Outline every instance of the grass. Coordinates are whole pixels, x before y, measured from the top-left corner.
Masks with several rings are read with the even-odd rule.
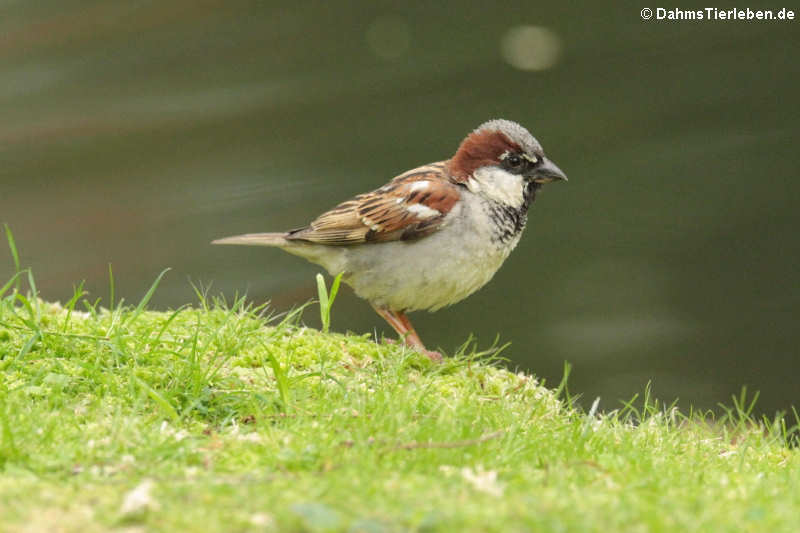
[[[439,365],[403,347],[379,342],[367,335],[324,333],[302,326],[300,309],[281,317],[239,298],[229,304],[198,289],[198,304],[163,313],[146,309],[158,280],[136,306],[117,302],[104,309],[78,286],[67,304],[48,303],[37,298],[34,276],[20,268],[12,240],[17,273],[0,290],[0,531],[364,531],[797,531],[800,520],[800,453],[796,446],[797,429],[782,418],[753,420],[752,401],[744,394],[717,418],[708,413],[684,414],[645,395],[610,412],[582,411],[572,403],[565,382],[552,391],[532,376],[503,369],[496,350],[477,352],[469,342]],[[323,311],[330,318],[331,297]]]

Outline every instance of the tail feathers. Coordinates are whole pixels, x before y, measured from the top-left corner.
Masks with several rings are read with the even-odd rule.
[[[286,233],[253,233],[234,236],[214,240],[211,244],[236,245],[267,246],[274,246],[281,247],[287,245]]]

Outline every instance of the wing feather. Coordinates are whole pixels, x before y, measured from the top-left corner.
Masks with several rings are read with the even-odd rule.
[[[448,214],[459,199],[461,194],[459,186],[451,182],[445,175],[444,162],[438,162],[411,170],[395,178],[386,185],[374,191],[359,195],[342,203],[321,215],[306,227],[289,233],[286,238],[290,240],[302,240],[330,245],[348,245],[419,239],[440,229]]]

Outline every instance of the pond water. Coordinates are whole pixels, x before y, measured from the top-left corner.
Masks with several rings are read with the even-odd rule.
[[[656,397],[706,408],[728,399],[744,385],[762,392],[758,407],[767,413],[799,404],[800,220],[799,21],[642,21],[639,5],[561,5],[534,8],[529,2],[444,2],[406,7],[383,2],[312,3],[147,1],[116,1],[0,2],[0,221],[9,223],[46,299],[66,299],[81,279],[94,297],[108,297],[107,264],[113,264],[117,294],[135,302],[164,267],[171,267],[153,301],[161,309],[194,301],[192,282],[212,285],[211,293],[244,293],[281,311],[315,297],[315,266],[276,250],[209,246],[211,239],[233,234],[296,228],[337,202],[380,185],[409,167],[449,157],[465,134],[488,118],[505,117],[527,126],[571,180],[548,186],[534,204],[526,235],[490,285],[453,308],[411,316],[425,342],[451,351],[473,333],[484,348],[499,336],[511,365],[558,383],[565,359],[574,365],[570,389],[610,410],[652,381]],[[366,303],[344,290],[333,311],[334,330],[391,332]],[[9,252],[0,249],[0,281],[14,272]]]

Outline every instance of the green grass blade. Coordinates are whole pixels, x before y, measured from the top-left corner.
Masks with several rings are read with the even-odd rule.
[[[23,272],[16,272],[9,280],[9,281],[0,288],[0,298],[2,298],[11,286],[16,284],[18,286],[18,281]],[[19,292],[18,287],[17,292]]]
[[[336,296],[337,296],[343,274],[344,273],[339,273],[333,280],[329,295],[329,310],[333,306]]]
[[[15,271],[18,272],[21,270],[19,256],[14,237],[12,232],[10,228],[7,224],[4,224],[4,227],[7,239],[12,256],[15,267]]]
[[[316,276],[320,312],[320,316],[322,325],[322,332],[327,333],[329,329],[329,303],[328,294],[323,275],[318,273]]]
[[[35,344],[41,337],[41,332],[36,330],[33,334],[20,349],[16,356],[15,360],[19,360],[25,357],[31,350]]]
[[[328,292],[323,275],[318,273],[316,277],[322,326],[323,333],[328,333],[330,328],[331,310],[338,291],[343,273],[338,274],[333,280],[330,292]]]
[[[28,313],[29,318],[26,319],[18,315],[15,316],[20,320],[32,331],[38,331],[40,328],[38,321],[36,319],[36,312],[33,305],[29,299],[21,293],[17,293],[15,296],[15,300],[19,301]]]
[[[40,322],[41,316],[40,304],[38,296],[38,292],[34,277],[32,272],[29,268],[27,271],[27,277],[31,292],[31,298],[33,302],[33,306],[35,313],[35,317],[34,319],[37,324]]]
[[[141,314],[145,309],[156,290],[160,282],[166,273],[172,269],[166,267],[158,276],[151,286],[132,313],[125,319],[121,325],[133,323]]]
[[[113,273],[112,264],[110,263],[108,264],[109,286],[109,310],[113,312],[115,307],[115,282]]]
[[[19,255],[13,235],[13,234],[10,228],[7,224],[4,224],[5,233],[12,256],[15,268],[15,272],[18,276],[21,271]],[[20,280],[17,275],[16,282],[16,291],[19,292],[20,290]]]
[[[554,393],[557,398],[562,398],[562,394],[567,403],[571,407],[572,405],[572,400],[568,388],[568,381],[572,368],[571,364],[567,361],[564,361],[563,373],[562,378]]]
[[[73,295],[64,307],[67,309],[67,314],[62,328],[62,332],[66,333],[75,306],[81,297],[87,293],[83,289],[85,282],[83,279],[77,287],[74,287]]]
[[[288,369],[282,367],[273,353],[269,350],[267,350],[267,358],[274,375],[279,396],[284,411],[288,410]]]
[[[189,305],[186,305],[181,307],[174,311],[164,323],[156,335],[154,339],[148,341],[150,345],[150,349],[147,354],[149,354],[153,352],[159,344],[165,332],[168,328],[173,322],[184,310],[188,309]]]
[[[134,380],[140,387],[144,389],[148,396],[171,418],[173,422],[179,421],[180,417],[177,411],[164,397],[142,380],[134,376]]]

